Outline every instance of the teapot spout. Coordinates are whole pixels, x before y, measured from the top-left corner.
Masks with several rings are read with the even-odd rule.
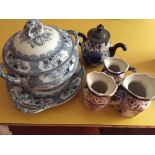
[[[114,56],[117,49],[118,47],[119,49],[119,47],[123,49],[123,51],[127,51],[127,48],[125,44],[121,43],[118,43],[116,44],[112,47],[109,48],[110,56],[111,57],[113,57]]]

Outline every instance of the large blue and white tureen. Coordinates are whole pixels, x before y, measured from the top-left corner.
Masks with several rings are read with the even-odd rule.
[[[58,89],[59,95],[61,92],[60,88],[64,85],[68,85],[64,82],[68,82],[75,73],[78,75],[77,71],[81,72],[80,71],[79,66],[82,68],[81,64],[79,64],[78,46],[79,42],[77,33],[71,30],[65,31],[57,27],[51,26],[46,26],[39,22],[39,20],[30,20],[26,22],[26,23],[23,29],[11,36],[4,46],[2,54],[3,60],[3,64],[0,65],[0,76],[6,80],[10,93],[12,87],[15,95],[17,93],[15,88],[22,88],[22,90],[26,91],[26,95],[36,96],[42,98],[47,97],[46,93],[52,96],[52,91],[56,92]],[[25,112],[31,112],[27,107],[26,111],[23,107],[19,109]],[[2,71],[4,66],[7,70],[7,75]],[[74,90],[70,95],[71,97],[74,93]],[[44,107],[35,110],[42,110]],[[16,103],[19,98],[15,98]],[[82,80],[83,79],[83,75],[81,75]],[[31,104],[29,103],[30,107],[32,108]],[[79,86],[81,83],[79,81]]]

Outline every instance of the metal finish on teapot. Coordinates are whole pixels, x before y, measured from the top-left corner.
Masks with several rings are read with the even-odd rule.
[[[96,27],[98,28],[94,28],[88,31],[87,36],[87,38],[84,34],[79,32],[78,35],[79,36],[83,38],[83,42],[81,44],[80,42],[82,53],[83,53],[83,57],[87,64],[91,66],[96,66],[103,62],[104,58],[108,57],[112,57],[114,56],[117,49],[118,48],[120,47],[124,50],[122,51],[126,51],[127,49],[124,43],[118,43],[113,46],[111,46],[111,43],[109,41],[110,37],[110,33],[106,30],[102,24],[101,24]]]
[[[78,36],[73,30],[65,31],[53,26],[48,26],[44,25],[37,20],[30,20],[25,23],[24,29],[11,36],[4,46],[2,56],[3,54],[3,60],[4,64],[1,64],[1,69],[0,73],[2,77],[10,82],[21,85],[29,89],[42,90],[56,87],[72,76],[76,70],[79,62],[78,50],[77,49],[79,42]],[[4,74],[2,69],[5,65],[8,71],[8,75]],[[75,43],[72,38],[72,34],[75,38]]]

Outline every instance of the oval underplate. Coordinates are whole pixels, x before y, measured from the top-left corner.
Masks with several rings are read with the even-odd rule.
[[[36,94],[28,92],[21,87],[13,84],[11,83],[7,83],[7,87],[9,92],[12,97],[16,108],[21,111],[25,113],[37,113],[49,108],[55,107],[63,104],[70,100],[71,98],[75,96],[80,89],[84,82],[85,76],[84,66],[82,66],[79,62],[79,64],[76,71],[70,79],[64,82],[64,84],[58,89],[54,92],[47,92],[47,96],[46,94],[45,96],[46,92],[40,93],[36,92]]]

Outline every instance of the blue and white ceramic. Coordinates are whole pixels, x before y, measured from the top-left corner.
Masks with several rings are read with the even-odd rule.
[[[56,88],[55,90],[49,91],[35,91],[31,92],[18,85],[8,82],[7,85],[8,90],[14,101],[14,103],[17,109],[25,113],[37,113],[49,108],[55,107],[61,105],[69,100],[74,96],[75,96],[83,84],[85,77],[84,67],[79,63],[79,64],[75,72],[72,77],[64,82],[61,86]]]
[[[96,27],[98,28],[94,28],[88,31],[87,36],[87,38],[84,34],[79,32],[78,35],[83,38],[83,42],[81,44],[80,42],[81,48],[81,50],[83,54],[83,57],[86,63],[91,66],[96,66],[104,62],[103,61],[103,60],[108,57],[112,57],[114,56],[117,49],[117,48],[121,47],[125,52],[127,49],[124,43],[118,43],[113,46],[111,44],[109,40],[110,38],[110,33],[106,30],[102,24],[101,24]]]
[[[23,29],[12,36],[6,43],[3,49],[3,64],[0,65],[0,76],[12,83],[20,85],[30,90],[32,89],[37,90],[42,90],[46,89],[53,88],[61,84],[66,80],[70,78],[74,73],[77,67],[79,60],[78,51],[78,47],[79,41],[77,33],[71,30],[65,31],[53,26],[46,26],[41,23],[37,20],[29,20],[25,25]],[[4,74],[2,67],[6,67],[7,71],[8,71],[8,75]],[[73,35],[76,39],[71,39]]]

